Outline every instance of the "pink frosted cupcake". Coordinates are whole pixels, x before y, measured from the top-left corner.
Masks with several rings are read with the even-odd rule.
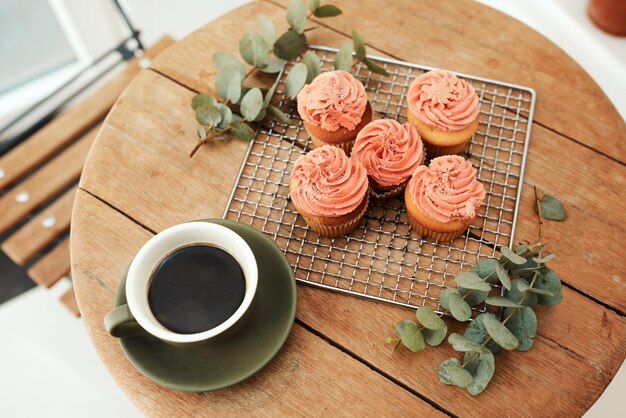
[[[310,136],[315,147],[320,147],[324,145],[331,145],[339,147],[349,154],[359,131],[372,120],[372,110],[363,84],[346,71],[337,70],[320,74],[309,84],[304,86],[297,97],[298,111]]]
[[[290,177],[290,192],[292,201],[296,209],[304,218],[312,230],[322,235],[333,237],[347,234],[356,228],[365,213],[368,203],[368,178],[363,166],[352,161],[341,148],[329,146],[324,146],[308,153],[297,159]]]
[[[405,192],[405,200],[409,221],[413,229],[418,235],[441,241],[450,241],[461,235],[475,218],[478,210],[482,204],[485,197],[485,191],[483,185],[477,180],[476,171],[469,161],[459,156],[443,156],[431,160],[429,167],[421,166],[417,168],[407,186]]]
[[[412,82],[407,93],[408,109],[407,113],[408,121],[416,127],[424,142],[429,157],[454,154],[460,152],[469,141],[478,128],[479,120],[479,99],[473,87],[449,71],[441,70],[435,70],[421,75]]]
[[[373,197],[381,199],[397,196],[401,193],[412,174],[418,166],[422,164],[425,158],[424,147],[419,135],[415,128],[408,123],[402,124],[390,119],[379,119],[368,124],[358,133],[352,152],[351,158],[365,167],[369,179]]]

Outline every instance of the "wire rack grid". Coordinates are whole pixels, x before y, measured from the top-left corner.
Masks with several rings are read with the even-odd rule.
[[[410,227],[402,200],[394,199],[372,204],[357,229],[348,236],[336,238],[323,237],[310,230],[291,202],[289,194],[289,177],[295,160],[313,148],[293,102],[286,99],[283,81],[295,62],[287,64],[282,74],[273,101],[298,124],[294,127],[272,120],[260,127],[248,150],[223,217],[246,223],[268,234],[284,252],[294,269],[296,280],[314,286],[409,307],[428,305],[439,311],[438,296],[443,289],[454,284],[453,277],[463,270],[467,270],[481,258],[495,255],[497,246],[512,246],[536,93],[529,88],[464,74],[457,74],[472,84],[480,98],[480,125],[464,154],[478,170],[478,176],[487,191],[486,200],[477,217],[465,234],[451,243],[440,243],[415,236]],[[392,118],[402,122],[406,121],[406,93],[412,80],[431,68],[386,58],[369,57],[389,72],[387,77],[371,73],[360,63],[353,68],[353,74],[364,84],[375,118]],[[313,46],[313,51],[320,57],[323,71],[331,69],[336,49]]]

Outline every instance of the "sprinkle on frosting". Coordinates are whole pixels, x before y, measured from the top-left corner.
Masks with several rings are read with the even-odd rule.
[[[293,171],[290,177],[291,183],[291,198],[297,209],[316,216],[339,216],[347,214],[357,209],[365,197],[368,190],[368,181],[365,168],[348,157],[343,150],[337,147],[326,145],[298,158],[295,163]]]
[[[337,70],[323,73],[316,77],[311,84],[305,85],[297,96],[298,110],[301,117],[307,122],[320,127],[326,131],[335,132],[341,127],[354,130],[361,121],[367,104],[367,95],[363,84],[346,71]]]
[[[409,179],[417,167],[423,163],[425,157],[423,143],[415,127],[408,123],[402,124],[392,119],[381,119],[372,122],[365,126],[358,134],[351,155],[352,159],[361,163],[365,168],[370,178],[383,187],[399,185]]]
[[[485,191],[483,185],[476,179],[476,171],[469,161],[459,156],[442,156],[432,160],[429,166],[421,166],[417,168],[407,186],[408,191],[424,214],[439,222],[448,222],[456,220],[468,220],[476,216],[476,211],[481,205],[485,197]]]
[[[421,75],[411,83],[408,91],[407,98],[410,111],[422,121],[428,125],[444,131],[457,131],[466,127],[475,120],[479,113],[478,104],[478,97],[473,87],[452,73],[444,70],[435,70]]]

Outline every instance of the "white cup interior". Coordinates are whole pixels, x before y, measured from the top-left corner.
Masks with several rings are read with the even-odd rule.
[[[136,321],[149,333],[162,340],[177,343],[188,343],[206,340],[219,335],[231,327],[240,319],[250,306],[257,288],[258,274],[256,261],[251,249],[239,235],[227,228],[216,224],[205,222],[190,222],[173,226],[159,233],[149,240],[138,252],[131,264],[127,275],[126,290],[127,303]],[[159,263],[176,249],[191,244],[209,244],[225,250],[237,260],[243,270],[245,279],[245,291],[242,303],[232,316],[219,325],[206,331],[192,334],[178,334],[164,327],[154,316],[150,308],[148,300],[148,289],[152,275]]]

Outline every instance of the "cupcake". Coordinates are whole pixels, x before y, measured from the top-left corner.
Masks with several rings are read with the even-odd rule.
[[[372,119],[372,110],[363,84],[347,72],[338,70],[322,73],[313,80],[311,84],[305,85],[297,96],[298,110],[315,148],[325,145],[331,145],[341,148],[349,155],[358,132]]]
[[[367,209],[368,201],[368,179],[364,167],[350,159],[342,149],[326,145],[298,158],[290,177],[290,189],[291,199],[296,209],[304,218],[312,230],[322,235],[333,237],[347,234],[356,228]]]
[[[408,123],[402,124],[390,119],[380,119],[367,124],[359,133],[355,141],[351,157],[354,161],[362,164],[367,173],[373,197],[379,199],[383,199],[400,195],[415,169],[424,162],[425,157],[423,144],[418,133],[414,127]]]
[[[477,180],[476,171],[469,161],[459,156],[452,156],[448,155],[433,159],[428,167],[422,165],[416,169],[405,190],[405,200],[409,221],[413,229],[421,236],[440,241],[450,241],[461,235],[475,218],[478,209],[482,204],[485,197],[485,191],[483,185]]]
[[[407,96],[408,105],[407,116],[410,123],[415,126],[424,141],[429,157],[456,154],[462,150],[476,131],[478,126],[479,100],[474,88],[451,72],[440,70],[435,70],[421,75],[412,82],[409,88]]]

